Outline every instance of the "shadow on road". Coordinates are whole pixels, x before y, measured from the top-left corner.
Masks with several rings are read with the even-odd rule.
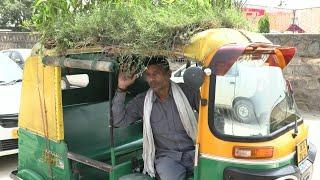
[[[0,157],[0,179],[3,180],[11,179],[10,177],[9,179],[9,175],[13,169],[14,171],[17,167],[18,162],[17,164],[18,155],[16,154],[12,155],[11,155]]]

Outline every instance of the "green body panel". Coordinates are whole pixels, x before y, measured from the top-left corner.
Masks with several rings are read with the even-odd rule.
[[[69,151],[83,155],[91,158],[98,159],[110,160],[110,143],[108,135],[109,135],[108,118],[107,109],[108,111],[109,106],[108,102],[101,102],[99,103],[94,103],[77,105],[65,107],[63,108],[64,114],[65,140],[68,146]],[[123,145],[129,144],[131,146],[135,146],[135,148],[141,148],[142,131],[142,127],[141,122],[122,128],[114,128],[115,145],[116,149],[121,149],[130,152],[130,149]]]
[[[22,179],[33,180],[44,180],[44,178],[42,176],[30,169],[23,169],[19,171],[19,176],[22,177],[24,178]]]
[[[42,137],[29,132],[21,127],[19,130],[19,149],[18,172],[18,176],[26,180],[30,180],[39,179],[50,179],[51,177],[54,179],[71,179],[70,165],[68,160],[66,156],[67,154],[67,148],[65,142],[56,142],[48,140],[47,141]],[[47,148],[50,151],[46,151]]]
[[[219,161],[217,160],[200,157],[198,166],[196,169],[194,177],[199,180],[213,180],[211,179],[219,180],[223,180],[223,173],[225,168],[231,167],[249,169],[253,170],[262,171],[278,168],[291,164],[294,164],[294,158],[288,159],[290,160],[285,160],[278,163],[268,164],[256,164],[252,163],[250,164],[238,163],[223,161]]]
[[[51,173],[48,165],[50,161],[45,157],[46,143],[47,143],[44,137],[36,135],[24,129],[20,128],[19,133],[19,161],[18,176],[26,180],[43,179],[50,179]],[[115,180],[124,175],[132,173],[132,168],[131,159],[134,158],[138,159],[141,166],[142,162],[141,158],[142,142],[140,130],[141,126],[141,122],[125,128],[119,128],[115,129],[115,137],[120,140],[117,141],[115,149],[116,159],[116,165],[113,171],[115,175]],[[53,179],[77,179],[80,177],[83,179],[109,179],[109,174],[100,170],[75,162],[71,165],[71,161],[68,160],[66,155],[68,150],[66,144],[62,141],[59,143],[48,140],[49,147],[49,151],[57,157],[53,162],[55,162],[52,169],[52,175]],[[69,136],[69,141],[68,146],[72,147],[69,151],[75,152],[97,160],[111,164],[110,146],[106,137],[101,139],[98,141],[93,138],[97,138],[93,132],[92,135],[72,139],[73,136]],[[84,126],[80,123],[67,131],[78,129],[81,127],[82,132],[87,132],[85,129],[93,130],[88,126]],[[101,129],[107,130],[106,126],[102,126]],[[81,122],[81,117],[77,119]],[[101,103],[105,105],[107,103]],[[77,113],[71,113],[74,115]],[[82,119],[85,119],[85,115]],[[75,131],[73,134],[77,134]]]
[[[77,173],[73,176],[77,177],[81,176],[82,179],[115,179],[126,174],[132,173],[131,159],[141,159],[142,141],[142,122],[140,121],[127,127],[114,128],[114,153],[116,157],[114,158],[110,144],[109,113],[109,82],[108,80],[110,75],[116,78],[115,74],[110,73],[67,68],[69,69],[62,69],[62,76],[76,74],[87,74],[89,77],[89,83],[87,87],[74,89],[68,89],[62,91],[63,112],[65,139],[69,151],[100,161],[105,162],[111,165],[113,158],[115,166],[111,175],[107,173],[78,163],[73,163],[77,168]],[[129,88],[130,93],[127,94],[127,101],[132,98],[137,94],[146,90],[148,85],[140,77],[133,86]],[[94,59],[101,59],[101,54],[94,54],[90,55],[72,55],[72,58],[83,59],[93,58]],[[113,94],[115,91],[116,84],[113,84]],[[116,82],[114,78],[113,82]]]
[[[109,102],[96,102],[98,103],[79,104],[77,105],[67,106],[63,108],[64,114],[65,138],[69,151],[89,157],[96,160],[105,162],[111,165],[111,153],[109,137],[108,114]],[[114,138],[115,146],[114,150],[116,155],[116,165],[113,172],[116,180],[118,177],[132,172],[131,160],[132,158],[141,159],[142,139],[142,126],[141,121],[127,127],[119,128],[114,128]],[[108,178],[112,179],[110,175],[102,171],[86,166],[77,164],[78,169],[80,176],[84,179],[108,179]]]
[[[92,71],[77,69],[63,69],[62,75],[85,74],[89,75],[89,86],[82,88],[62,90],[64,130],[64,141],[58,142],[49,141],[42,137],[23,129],[19,133],[19,164],[18,175],[24,179],[50,179],[51,173],[51,169],[49,169],[48,161],[44,162],[38,162],[45,153],[46,146],[46,142],[50,142],[47,149],[54,154],[58,154],[59,160],[64,163],[64,168],[53,167],[53,179],[83,179],[112,179],[110,174],[105,172],[74,161],[68,160],[66,155],[68,151],[82,155],[112,165],[111,161],[112,157],[110,143],[109,115],[108,82],[108,77],[110,73]],[[142,121],[138,122],[127,127],[114,128],[114,152],[115,156],[114,179],[124,175],[132,173],[133,168],[131,162],[132,159],[138,159],[141,165],[142,163],[141,157],[142,151]],[[127,95],[127,100],[131,99],[136,94],[146,90],[145,82],[139,79],[135,85],[130,88],[131,93]]]

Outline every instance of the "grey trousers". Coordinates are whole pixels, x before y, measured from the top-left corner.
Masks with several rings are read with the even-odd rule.
[[[157,173],[159,176],[161,180],[185,180],[187,177],[187,173],[189,173],[193,171],[194,161],[194,156],[187,153],[184,153],[182,156],[180,161],[171,158],[167,156],[160,157],[155,160],[155,166]]]

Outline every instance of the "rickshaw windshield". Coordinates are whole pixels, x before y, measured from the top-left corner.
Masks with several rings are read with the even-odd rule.
[[[266,61],[270,55],[265,54],[257,57],[243,55],[236,61],[225,75],[221,76],[216,75],[215,82],[214,114],[209,109],[209,125],[211,130],[221,135],[233,137],[241,137],[260,138],[269,137],[280,132],[287,130],[289,125],[294,125],[295,121],[300,119],[288,82],[284,79],[281,68],[274,66],[270,66]]]

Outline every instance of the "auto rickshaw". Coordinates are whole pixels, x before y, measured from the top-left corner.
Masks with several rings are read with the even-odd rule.
[[[188,44],[176,51],[167,53],[172,58],[183,57],[197,62],[199,66],[186,68],[184,75],[184,82],[200,89],[201,99],[199,108],[197,141],[195,147],[194,173],[188,179],[210,180],[267,179],[311,179],[316,150],[313,144],[308,141],[308,129],[298,112],[290,83],[283,78],[282,70],[288,65],[295,53],[296,48],[274,45],[260,34],[226,28],[206,30],[195,35]],[[13,178],[29,180],[54,179],[151,179],[142,173],[142,122],[140,121],[124,128],[114,128],[111,113],[112,99],[116,88],[117,60],[109,56],[104,47],[97,47],[67,50],[62,56],[51,50],[46,50],[41,57],[35,46],[33,54],[26,62],[24,70],[21,105],[19,119],[19,150],[18,169],[11,174]],[[129,90],[127,100],[148,89],[146,82],[140,77]],[[232,96],[232,102],[227,106],[222,106],[214,100],[222,95]],[[242,96],[240,91],[252,91],[250,96]],[[246,78],[246,87],[241,87],[242,78]],[[251,73],[237,78],[242,71]],[[221,83],[217,83],[219,78],[227,78]]]

